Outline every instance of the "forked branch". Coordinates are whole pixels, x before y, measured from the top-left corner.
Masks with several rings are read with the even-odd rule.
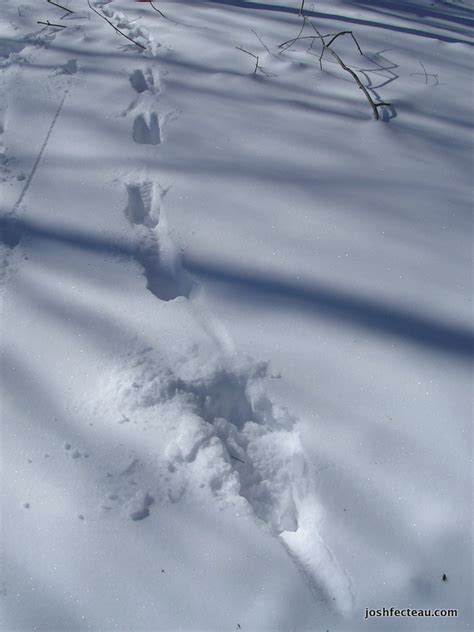
[[[311,40],[311,48],[313,43],[318,39],[321,43],[321,53],[319,59],[320,66],[322,70],[322,61],[326,50],[340,66],[345,71],[350,74],[367,99],[376,120],[380,118],[378,108],[391,105],[390,103],[382,102],[375,102],[370,93],[354,70],[351,69],[341,58],[331,46],[338,37],[345,35],[349,35],[354,42],[361,56],[363,53],[361,48],[352,31],[341,31],[337,33],[322,35],[317,28],[307,17],[303,15],[303,24],[297,36],[279,45],[283,52],[285,51],[295,43],[300,40]],[[315,35],[307,36],[302,35],[305,25],[309,25],[315,33]]]
[[[252,57],[256,60],[253,74],[255,75],[259,69],[263,74],[267,74],[265,72],[259,64],[259,56],[256,55],[245,49],[241,46],[238,46],[235,48],[251,56]]]

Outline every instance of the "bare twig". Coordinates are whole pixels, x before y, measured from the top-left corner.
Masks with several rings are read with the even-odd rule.
[[[439,85],[438,74],[428,73],[423,63],[424,62],[419,61],[420,64],[423,70],[423,73],[410,73],[410,76],[422,75],[425,79],[425,85],[429,85],[428,78],[428,77],[432,77],[434,81],[433,86]]]
[[[132,38],[128,36],[115,25],[105,16],[102,14],[91,5],[90,0],[86,0],[90,9],[109,24],[117,33],[121,35],[134,44],[140,47],[141,49],[146,50],[146,47]]]
[[[240,462],[241,463],[246,464],[244,463],[246,462],[241,459],[231,454],[229,454],[230,458]]]
[[[259,63],[259,57],[256,55],[244,49],[240,46],[237,46],[236,48],[247,54],[248,54],[253,57],[256,61],[256,62],[253,75],[254,74],[256,74],[258,69],[260,68]]]
[[[165,14],[154,5],[152,0],[149,0],[149,3],[154,10],[158,13],[164,18],[167,19]]]
[[[328,34],[324,35],[316,35],[299,37],[293,38],[279,45],[279,48],[282,48],[286,46],[285,50],[286,50],[298,41],[303,40],[311,40],[322,39],[329,36],[335,34]],[[281,51],[284,52],[286,51]]]
[[[364,85],[357,74],[348,66],[344,62],[331,46],[336,39],[343,35],[350,35],[352,38],[360,54],[363,55],[361,48],[352,31],[343,31],[333,34],[322,35],[315,25],[303,14],[303,24],[296,38],[286,41],[279,46],[283,52],[299,40],[311,40],[310,49],[315,40],[321,41],[321,51],[319,59],[320,68],[322,69],[322,63],[325,51],[329,53],[341,67],[344,70],[349,73],[367,98],[376,120],[380,119],[378,108],[384,106],[390,106],[390,103],[382,102],[375,103],[368,90]],[[315,35],[309,36],[301,36],[307,24],[315,31]],[[328,42],[326,38],[330,38]]]
[[[302,16],[304,15],[304,10],[305,0],[302,0],[299,12],[299,15]]]
[[[292,43],[288,45],[291,46],[295,41],[299,39],[304,30],[306,23],[306,19],[304,16],[303,21],[303,23],[299,32],[297,36],[292,40],[291,41]],[[279,46],[281,48],[290,42],[290,39],[289,41]]]
[[[329,42],[325,43],[325,46],[330,47],[333,42],[334,42],[336,38],[342,35],[346,35],[347,34],[351,36],[353,40],[357,47],[360,54],[363,55],[363,53],[356,38],[355,37],[352,31],[341,31],[333,36],[331,40]]]
[[[374,114],[375,119],[379,120],[380,116],[379,115],[378,108],[382,106],[390,106],[390,103],[383,102],[375,103],[372,98],[366,87],[362,83],[360,79],[356,73],[344,63],[337,53],[332,49],[327,46],[324,46],[323,50],[328,50],[341,67],[352,76],[366,97],[371,107]]]
[[[52,0],[47,0],[48,3],[53,5],[71,14],[75,12],[74,11],[57,3]]]
[[[54,23],[52,23],[48,20],[44,21],[37,21],[38,24],[42,24],[46,26],[53,27],[63,28],[67,28],[67,26]]]
[[[271,51],[269,49],[263,41],[262,39],[254,29],[251,29],[252,33],[254,33],[254,34],[258,40],[270,55],[272,55]]]

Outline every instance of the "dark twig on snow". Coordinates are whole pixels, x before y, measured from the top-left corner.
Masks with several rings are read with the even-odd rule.
[[[241,459],[231,454],[230,453],[230,458],[231,458],[244,464],[246,464],[244,463],[246,462]]]
[[[44,21],[37,21],[38,24],[40,24],[51,27],[66,28],[67,28],[67,26],[54,23],[52,23],[48,20]]]
[[[146,50],[146,47],[132,38],[127,35],[122,31],[107,18],[91,5],[90,0],[86,0],[90,9],[109,24],[117,33],[121,35],[134,44],[144,50]]]
[[[71,14],[75,12],[74,11],[57,3],[52,0],[47,0],[48,3],[53,5]]]
[[[302,16],[304,15],[304,10],[305,0],[302,0],[299,12],[299,15]]]
[[[152,0],[148,0],[149,3],[152,8],[162,17],[168,21],[178,25],[182,25],[184,24],[175,19],[171,18],[166,15],[160,10],[155,6]]]
[[[337,53],[332,49],[326,46],[325,46],[323,50],[328,50],[333,57],[345,71],[349,73],[353,77],[356,82],[358,86],[363,92],[367,99],[372,109],[375,119],[379,120],[380,116],[379,115],[378,108],[384,106],[389,106],[392,104],[385,102],[381,102],[375,103],[372,98],[366,87],[365,87],[356,73],[344,63]]]
[[[270,55],[273,55],[267,46],[257,32],[253,29],[251,29],[252,32],[256,37],[261,44]]]
[[[149,3],[154,10],[158,13],[164,18],[167,19],[165,14],[160,10],[156,7],[155,6],[152,0],[149,0]]]
[[[330,47],[333,42],[341,35],[346,35],[346,34],[350,35],[356,45],[357,48],[361,56],[363,53],[359,44],[352,31],[341,31],[333,36],[330,41],[325,44],[326,47]]]
[[[279,45],[279,49],[280,48],[284,49],[280,52],[282,53],[284,52],[295,43],[298,41],[307,40],[311,40],[313,41],[318,39],[322,39],[329,36],[333,35],[335,34],[327,34],[325,35],[317,35],[305,36],[293,38]]]
[[[253,57],[256,61],[254,70],[253,74],[255,75],[259,69],[263,74],[267,74],[265,72],[259,64],[259,56],[256,55],[246,50],[242,47],[241,46],[237,46],[236,48],[241,51]]]
[[[439,85],[438,74],[428,73],[423,63],[424,62],[419,61],[420,64],[423,70],[423,73],[410,73],[410,76],[422,75],[425,79],[425,85],[429,85],[428,78],[428,77],[432,77],[435,83],[431,84],[435,86]]]

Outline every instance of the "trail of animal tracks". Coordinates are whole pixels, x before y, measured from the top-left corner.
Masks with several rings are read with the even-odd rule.
[[[469,391],[472,336],[469,321],[469,282],[472,140],[469,136],[472,8],[468,3],[329,1],[306,7],[306,21],[298,13],[301,2],[163,1],[155,4],[115,0],[65,0],[61,3],[4,0],[0,9],[0,207],[2,372],[2,630],[317,630],[398,629],[396,619],[364,621],[365,607],[459,608],[458,619],[419,620],[420,629],[465,630],[470,622],[469,511],[470,450]],[[354,70],[375,102],[386,101],[377,122],[359,87],[332,57],[320,61],[313,23],[324,33],[353,30],[363,55],[350,37],[337,39],[337,54]]]

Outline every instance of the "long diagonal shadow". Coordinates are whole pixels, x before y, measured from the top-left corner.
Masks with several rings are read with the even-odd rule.
[[[190,258],[186,257],[183,263],[188,271],[199,279],[204,278],[230,285],[234,291],[239,293],[239,300],[268,301],[283,303],[297,303],[302,307],[328,320],[361,328],[377,333],[401,339],[406,342],[438,352],[450,353],[464,360],[472,360],[474,349],[474,332],[467,328],[444,323],[440,321],[393,305],[389,305],[370,297],[362,297],[349,290],[338,290],[316,282],[310,284],[298,282],[292,279],[254,273],[224,264]]]
[[[384,334],[432,351],[452,354],[465,361],[472,360],[474,353],[474,332],[466,327],[447,324],[433,318],[368,297],[362,297],[349,290],[337,290],[316,282],[305,284],[292,279],[254,273],[224,264],[195,259],[188,256],[182,262],[185,269],[199,279],[205,278],[231,286],[235,292],[240,292],[239,300],[296,303],[301,307],[333,322],[357,327],[380,334]],[[28,237],[61,243],[77,249],[115,255],[137,257],[137,246],[132,241],[104,238],[89,233],[58,227],[45,227],[30,221],[4,216],[0,218],[0,240],[10,247],[15,247],[20,240]]]
[[[448,28],[448,31],[453,33],[453,36],[443,34],[439,32],[433,32],[416,28],[396,25],[392,23],[353,17],[339,14],[324,13],[309,9],[305,11],[305,16],[309,18],[336,20],[341,23],[364,26],[392,31],[417,36],[423,38],[432,39],[450,43],[461,43],[473,46],[473,42],[466,38],[460,37],[455,30]],[[254,9],[288,14],[298,16],[299,12],[300,3],[293,7],[283,5],[269,4],[247,0],[203,0],[206,2],[223,5],[234,6],[244,9]],[[468,27],[472,25],[474,21],[468,17],[464,19],[458,19],[458,23]],[[444,25],[430,25],[440,30]],[[433,17],[445,17],[442,13]],[[422,20],[417,21],[424,25]]]

